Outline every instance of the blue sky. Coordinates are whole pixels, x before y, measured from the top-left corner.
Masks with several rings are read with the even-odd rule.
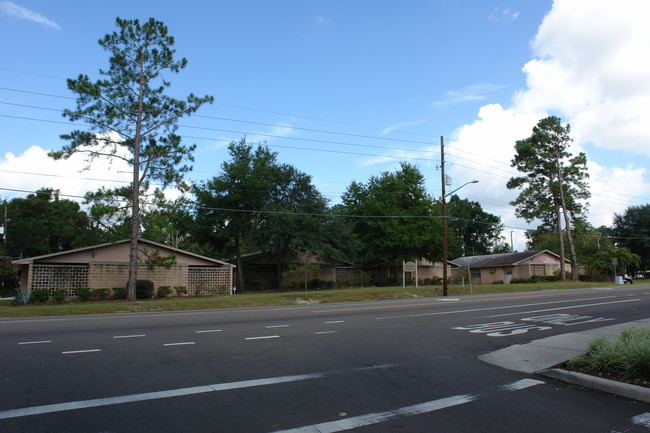
[[[197,182],[217,174],[226,154],[225,144],[246,134],[249,140],[266,141],[280,159],[313,176],[317,188],[335,204],[352,180],[362,182],[407,160],[418,165],[426,177],[430,194],[440,196],[440,136],[445,136],[448,174],[453,178],[452,189],[476,178],[480,183],[466,186],[457,194],[481,203],[485,210],[503,217],[508,241],[510,229],[515,231],[515,248],[523,249],[525,221],[517,220],[509,203],[517,194],[504,188],[508,178],[516,174],[509,166],[515,140],[529,136],[534,123],[551,113],[572,124],[575,151],[585,151],[590,161],[591,185],[590,221],[595,225],[610,224],[612,215],[630,206],[649,203],[650,111],[650,38],[646,24],[650,15],[647,3],[633,0],[577,2],[564,0],[492,1],[479,0],[337,1],[272,1],[254,0],[231,2],[76,1],[0,0],[0,147],[0,195],[10,198],[27,194],[7,191],[13,189],[32,191],[44,185],[60,189],[62,194],[74,195],[129,179],[123,168],[101,162],[80,174],[81,161],[54,162],[45,158],[45,151],[62,147],[59,135],[74,129],[60,116],[60,109],[74,107],[64,80],[82,73],[98,79],[98,70],[107,66],[108,57],[96,41],[113,30],[115,17],[147,19],[151,16],[166,23],[176,40],[177,54],[190,60],[187,69],[170,77],[173,96],[183,97],[190,92],[214,95],[216,103],[199,110],[198,116],[182,119],[180,132],[188,143],[197,143],[195,170],[189,178]]]

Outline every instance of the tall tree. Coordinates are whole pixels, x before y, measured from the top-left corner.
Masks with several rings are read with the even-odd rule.
[[[525,175],[510,178],[506,186],[510,189],[521,189],[517,199],[510,203],[516,207],[516,214],[529,222],[536,218],[555,226],[558,238],[561,260],[561,278],[565,280],[564,258],[565,254],[562,218],[570,252],[572,268],[572,279],[577,279],[577,258],[572,237],[572,219],[582,215],[585,207],[581,201],[590,197],[586,181],[588,176],[586,155],[582,152],[574,157],[568,150],[570,141],[570,125],[563,126],[559,117],[551,116],[539,121],[530,137],[516,142],[515,147],[516,154],[510,164]]]
[[[328,247],[333,245],[325,231],[326,226],[327,201],[318,191],[311,181],[311,177],[288,164],[281,164],[274,167],[275,174],[269,199],[261,217],[262,221],[259,230],[255,230],[258,244],[274,253],[277,258],[277,267],[276,272],[278,288],[282,287],[282,278],[286,258],[292,251],[299,252],[309,251],[323,256],[332,255],[332,251]]]
[[[416,258],[425,258],[433,261],[441,255],[441,221],[435,213],[433,201],[426,191],[424,184],[424,177],[417,167],[407,163],[401,163],[400,168],[393,173],[385,172],[378,176],[371,177],[367,184],[353,182],[342,196],[345,213],[350,216],[349,220],[354,232],[362,246],[359,258],[362,262],[409,260]]]
[[[209,180],[195,185],[193,191],[196,197],[197,215],[197,222],[205,238],[210,240],[216,249],[236,257],[239,289],[244,290],[243,268],[241,258],[244,247],[243,243],[252,238],[252,232],[262,224],[263,210],[267,208],[272,193],[277,172],[277,154],[269,150],[268,146],[248,144],[244,138],[237,142],[231,142],[228,147],[230,159],[222,164],[221,173]]]
[[[87,75],[68,80],[68,88],[78,96],[75,110],[65,110],[64,116],[75,122],[85,122],[88,126],[88,130],[76,130],[61,137],[71,143],[50,155],[55,159],[67,158],[76,153],[86,154],[89,165],[96,158],[106,157],[124,160],[133,168],[132,185],[129,276],[127,301],[134,301],[137,276],[137,242],[140,225],[140,196],[147,188],[151,180],[161,181],[164,187],[173,184],[180,185],[184,174],[192,168],[187,164],[193,160],[191,154],[195,146],[182,146],[180,136],[176,134],[178,119],[194,112],[204,103],[214,101],[211,96],[198,97],[191,93],[185,100],[174,99],[165,93],[170,84],[167,80],[167,72],[178,73],[187,66],[187,59],[175,60],[174,38],[168,34],[168,29],[163,23],[152,18],[142,24],[137,20],[128,20],[116,18],[117,31],[107,35],[99,41],[100,46],[110,53],[109,70],[100,70],[100,75],[107,77],[93,83]]]
[[[621,246],[629,248],[632,252],[640,256],[641,261],[640,264],[646,271],[650,266],[650,204],[628,207],[622,215],[615,214],[613,224],[613,233],[617,241]]]
[[[496,242],[501,238],[500,234],[503,229],[503,225],[499,217],[488,213],[483,210],[480,203],[460,198],[455,194],[449,199],[448,206],[448,214],[451,218],[450,225],[452,235],[457,238],[456,245],[457,243],[461,250],[452,252],[452,256],[457,255],[480,255],[492,252]]]

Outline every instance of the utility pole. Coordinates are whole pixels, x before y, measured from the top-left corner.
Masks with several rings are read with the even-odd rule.
[[[446,181],[444,155],[444,136],[440,136],[441,162],[441,187],[442,213],[443,235],[443,296],[448,296],[447,268],[448,242],[447,226],[446,191],[445,192]]]
[[[5,270],[6,253],[7,247],[6,249],[7,237],[7,206],[5,203],[4,216],[4,221],[2,235],[3,239],[2,260],[2,271],[4,274]],[[4,284],[4,279],[3,281],[3,286]]]

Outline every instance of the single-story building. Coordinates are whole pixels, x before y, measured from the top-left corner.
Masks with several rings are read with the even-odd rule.
[[[40,256],[16,260],[11,263],[19,272],[20,289],[29,292],[36,290],[55,290],[66,289],[68,296],[73,296],[75,288],[108,289],[119,287],[126,287],[128,281],[130,241],[128,239],[110,243],[102,244]],[[140,238],[138,244],[138,280],[151,280],[154,284],[154,290],[162,286],[187,288],[189,294],[232,294],[234,265]],[[175,262],[169,269],[161,266],[148,266],[148,261],[169,257],[171,255],[175,256]]]
[[[319,288],[334,287],[351,287],[364,285],[364,276],[360,266],[342,261],[328,260],[310,253],[307,258],[309,264],[315,266],[309,277],[310,282],[328,285]],[[242,267],[244,278],[244,289],[249,290],[272,290],[277,289],[278,255],[271,252],[257,252],[242,255]],[[302,276],[294,274],[289,276],[286,272],[293,267],[302,265],[305,257],[299,257],[295,254],[290,254],[285,258],[283,268],[279,271],[283,273],[283,284],[284,288],[295,286],[301,288],[303,284]],[[231,262],[235,262],[234,258]]]
[[[463,280],[468,282],[470,273],[474,284],[509,284],[513,278],[530,278],[534,276],[551,276],[559,273],[561,260],[559,255],[547,250],[532,251],[461,257],[448,261],[455,267],[452,271],[452,280],[458,281]],[[571,272],[571,265],[569,260],[565,258],[565,272]]]

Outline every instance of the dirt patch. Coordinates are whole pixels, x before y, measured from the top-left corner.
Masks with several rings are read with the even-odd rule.
[[[320,302],[320,300],[314,299],[308,299],[300,298],[296,298],[295,300],[295,304],[300,305],[310,305],[319,304]]]

